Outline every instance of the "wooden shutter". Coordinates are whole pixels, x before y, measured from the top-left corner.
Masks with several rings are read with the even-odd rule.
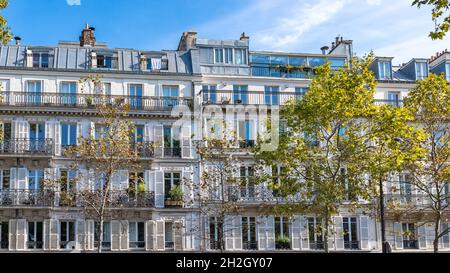
[[[11,168],[10,171],[10,189],[13,190],[17,189],[17,168]]]
[[[152,251],[156,249],[156,222],[154,221],[147,221],[146,224],[146,228],[145,235],[146,240],[145,244],[147,252],[148,251]]]
[[[162,158],[163,156],[164,139],[163,132],[163,126],[159,125],[155,126],[154,127],[154,150],[155,158]]]
[[[174,226],[173,234],[174,242],[174,250],[177,251],[181,251],[184,249],[183,246],[183,222],[181,221],[175,221],[173,226]]]
[[[84,246],[86,250],[93,251],[95,247],[94,248],[95,236],[95,224],[94,220],[87,220],[86,223],[86,227],[85,242],[85,246]]]
[[[83,191],[87,191],[90,189],[89,186],[89,174],[88,170],[84,169],[81,169],[77,171],[77,178],[78,176],[77,183],[77,190],[83,192]]]
[[[82,122],[78,122],[77,125],[77,142],[76,140],[77,145],[80,145],[80,138],[81,140],[85,137],[83,133],[83,124]]]
[[[54,135],[53,140],[54,138],[55,151],[55,155],[60,156],[61,156],[61,124],[58,122],[57,121],[54,125]]]
[[[360,216],[359,221],[360,227],[359,225],[360,233],[360,247],[362,250],[366,250],[370,249],[369,240],[369,217],[365,216]]]
[[[267,239],[267,217],[259,217],[257,218],[258,232],[258,249],[263,251],[267,251],[268,250]]]
[[[28,170],[25,168],[18,168],[17,173],[16,189],[19,190],[27,190],[28,188]]]
[[[77,250],[83,250],[85,249],[86,237],[86,232],[85,221],[79,220],[77,221],[76,222],[76,226]]]
[[[292,250],[297,250],[297,251],[301,250],[301,221],[299,216],[296,216],[292,219],[291,224],[291,246]]]
[[[274,250],[276,249],[275,242],[275,220],[273,216],[271,216],[267,218],[268,222],[267,223],[267,236],[268,246],[268,250]]]
[[[17,219],[17,250],[26,250],[27,248],[27,220],[23,219],[19,219],[18,221]]]
[[[234,227],[233,234],[234,242],[234,246],[236,250],[240,250],[243,248],[242,243],[242,217],[239,216],[234,218]],[[270,231],[268,231],[268,234],[270,234]],[[269,239],[268,240],[269,242]]]
[[[119,251],[120,249],[120,241],[121,225],[120,221],[111,221],[111,250],[114,251]]]
[[[144,131],[144,135],[143,137],[145,142],[150,142],[153,136],[152,132],[153,126],[152,128],[151,124],[146,124],[145,127]]]
[[[43,225],[43,249],[46,250],[50,250],[50,220],[44,220]]]
[[[233,235],[234,223],[233,216],[225,216],[223,227],[224,231],[224,235],[225,245],[226,250],[230,251],[235,249],[234,244],[234,239]]]
[[[154,180],[155,184],[154,188],[155,190],[155,207],[158,208],[164,208],[164,172],[160,171],[155,171],[155,176]]]
[[[53,220],[53,219],[49,221],[49,242],[50,250],[55,250],[59,249],[59,245],[58,226],[59,222],[57,220]]]
[[[427,248],[426,233],[426,226],[424,223],[417,228],[418,234],[419,248],[421,249],[425,249]]]
[[[309,238],[308,221],[306,217],[300,216],[299,219],[299,223],[301,242],[301,250],[308,250],[310,249],[309,242]]]
[[[164,220],[157,220],[156,223],[156,250],[160,251],[164,251],[165,249],[165,224]]]
[[[426,241],[427,247],[429,247],[433,246],[435,235],[434,233],[435,225],[434,223],[430,223],[426,224]]]
[[[192,150],[191,143],[192,145],[191,129],[190,124],[189,122],[189,126],[184,126],[181,131],[182,137],[181,141],[182,145],[182,157],[185,158],[191,158],[192,156]]]
[[[125,220],[126,221],[120,221],[121,232],[120,233],[120,249],[123,250],[128,250],[129,248],[129,222]]]
[[[182,179],[182,181],[183,199],[185,208],[186,207],[192,207],[193,197],[193,191],[192,187],[193,183],[192,176],[192,172],[189,170],[185,171],[184,169],[182,172],[183,181]]]
[[[394,227],[395,241],[395,245],[396,249],[403,249],[403,235],[402,224],[400,223],[394,223]]]
[[[8,232],[9,240],[9,249],[10,251],[14,251],[16,250],[17,240],[16,242],[17,234],[17,220],[12,220],[12,218],[9,222],[8,228],[9,228]]]
[[[344,248],[344,238],[343,221],[343,217],[337,216],[335,216],[334,219],[335,237],[335,241],[336,247],[335,245],[336,250],[343,250]],[[330,246],[329,246],[330,248],[332,247]]]

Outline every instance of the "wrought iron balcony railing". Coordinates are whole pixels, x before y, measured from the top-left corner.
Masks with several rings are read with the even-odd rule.
[[[356,250],[360,249],[360,242],[358,241],[344,241],[344,248],[350,250]]]
[[[385,200],[387,207],[388,210],[389,208],[389,204],[398,204],[398,205],[407,207],[411,206],[423,208],[431,205],[431,201],[429,197],[427,195],[423,194],[388,194],[386,195],[385,196]]]
[[[173,107],[180,105],[192,106],[192,98],[164,97],[132,96],[103,95],[99,94],[72,94],[41,92],[23,92],[9,91],[0,93],[3,98],[1,105],[24,107],[40,107],[81,108],[89,109],[90,108],[95,108],[96,105],[103,104],[115,105],[122,104],[128,104],[132,110],[149,111],[169,111],[173,109]]]
[[[0,142],[0,154],[13,155],[31,155],[48,156],[52,156],[54,151],[53,146],[54,148],[53,142],[54,143],[52,139],[8,139]]]
[[[257,186],[226,186],[224,191],[225,197],[223,198],[220,188],[214,190],[210,190],[208,197],[211,202],[215,202],[220,201],[224,199],[231,202],[253,203],[257,203],[261,202],[266,203],[283,203],[295,201],[299,201],[300,197],[299,195],[288,197],[283,197],[276,192],[263,185],[259,185]]]
[[[55,194],[53,191],[47,190],[0,190],[0,206],[7,207],[50,207],[54,206]]]
[[[181,158],[182,156],[182,152],[181,148],[170,148],[164,147],[164,157],[175,158]]]

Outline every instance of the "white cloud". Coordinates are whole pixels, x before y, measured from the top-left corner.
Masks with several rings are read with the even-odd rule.
[[[383,0],[366,0],[367,4],[371,6],[377,6],[381,5],[382,1]]]
[[[70,6],[74,6],[74,5],[78,6],[81,5],[81,0],[66,0],[66,3]]]

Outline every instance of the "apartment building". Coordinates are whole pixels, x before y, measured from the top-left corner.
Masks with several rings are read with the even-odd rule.
[[[0,70],[1,94],[0,115],[3,137],[0,149],[0,251],[93,251],[98,243],[96,233],[98,223],[86,217],[76,201],[77,184],[74,178],[90,172],[88,168],[71,169],[71,160],[64,157],[64,150],[77,144],[77,139],[92,134],[99,138],[105,132],[95,110],[95,100],[104,95],[112,100],[124,100],[131,106],[130,117],[136,125],[135,141],[142,144],[142,171],[119,170],[112,185],[121,202],[109,209],[114,212],[104,225],[102,248],[106,251],[215,251],[219,249],[218,233],[226,229],[225,248],[229,251],[274,251],[278,250],[313,251],[323,249],[323,238],[318,231],[323,221],[314,215],[297,215],[291,219],[283,217],[262,215],[259,209],[262,203],[280,202],[279,197],[265,185],[255,185],[252,181],[254,162],[247,149],[254,145],[262,124],[269,113],[290,99],[300,99],[307,92],[315,68],[329,61],[334,69],[344,66],[353,55],[352,41],[339,37],[319,54],[260,52],[250,51],[250,38],[243,33],[238,40],[215,40],[198,38],[195,32],[183,33],[177,50],[150,51],[144,50],[109,48],[106,43],[96,42],[94,27],[85,26],[78,42],[61,42],[54,47],[21,45],[19,38],[15,45],[2,46],[0,52]],[[211,119],[211,113],[222,113],[238,136],[233,153],[242,162],[237,175],[247,182],[242,187],[226,189],[243,209],[241,214],[227,216],[224,223],[218,223],[214,216],[201,214],[196,203],[174,204],[168,201],[168,192],[175,186],[181,186],[186,198],[193,198],[195,191],[185,181],[198,185],[203,170],[193,142],[208,136],[208,128],[201,125]],[[414,59],[401,67],[393,67],[391,57],[377,57],[371,66],[379,83],[375,98],[377,102],[401,107],[403,98],[414,85],[430,71],[450,73],[450,54],[444,53],[434,59]],[[343,206],[341,214],[334,218],[335,235],[330,238],[329,244],[331,251],[377,251],[381,249],[379,223],[364,213],[364,208],[354,212]],[[411,220],[400,222],[392,217],[388,225],[389,240],[394,249],[416,248],[423,249],[431,247],[429,228]],[[103,75],[103,93],[80,87],[79,78],[94,74]],[[180,119],[179,109],[191,109],[186,130],[179,131],[172,125]],[[42,183],[48,175],[61,181],[58,191],[49,191]],[[144,180],[145,194],[138,197],[129,192],[130,187],[139,187]],[[388,199],[409,200],[410,189],[400,195],[388,192]],[[392,177],[392,183],[405,181],[408,174],[399,174]],[[441,239],[443,246],[449,247],[448,236]],[[95,179],[87,177],[88,183],[95,184]],[[277,168],[266,171],[278,172]],[[291,66],[303,68],[293,70]]]

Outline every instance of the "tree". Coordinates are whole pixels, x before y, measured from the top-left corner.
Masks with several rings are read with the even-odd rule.
[[[420,148],[425,151],[424,157],[414,161],[407,167],[412,177],[411,183],[423,194],[429,203],[426,207],[417,209],[424,210],[431,210],[431,218],[423,220],[426,222],[434,223],[434,232],[435,238],[433,243],[434,251],[439,252],[439,239],[449,233],[449,227],[441,224],[443,220],[449,219],[449,208],[450,204],[449,193],[450,170],[450,87],[444,75],[438,76],[434,74],[430,74],[427,78],[419,82],[417,86],[410,92],[405,103],[407,107],[411,109],[416,116],[416,126],[421,130],[424,135],[423,139],[420,143]],[[403,142],[408,147],[412,146],[408,139]]]
[[[397,171],[398,172],[403,171],[408,164],[422,157],[423,151],[418,144],[421,138],[420,133],[410,124],[415,118],[413,113],[408,109],[384,105],[382,106],[376,106],[369,120],[370,123],[367,134],[370,136],[371,144],[368,148],[367,158],[361,162],[367,164],[363,167],[369,175],[370,185],[378,185],[373,192],[378,201],[378,208],[377,215],[379,216],[381,224],[381,232],[383,253],[386,253],[385,210],[385,195],[384,188],[390,174]],[[406,150],[401,140],[407,140],[411,144]]]
[[[3,17],[5,16],[0,15],[0,36],[1,42],[4,46],[5,45],[10,41],[11,41],[12,35],[10,27],[7,24],[7,20]],[[7,0],[0,0],[0,10],[6,9],[8,7],[9,1]]]
[[[432,8],[431,12],[432,18],[436,25],[435,30],[430,32],[429,36],[434,40],[440,39],[442,40],[446,35],[449,30],[450,24],[450,15],[444,14],[449,10],[450,4],[449,0],[414,0],[412,4],[413,6],[417,6],[419,9],[423,6],[431,6]]]
[[[363,132],[367,130],[368,123],[364,120],[369,117],[374,102],[375,78],[369,67],[373,57],[370,55],[361,60],[353,59],[348,67],[344,69],[333,70],[329,63],[316,69],[316,77],[312,80],[309,91],[302,100],[292,100],[286,105],[282,107],[280,120],[286,120],[286,132],[281,135],[278,149],[274,152],[259,150],[256,156],[260,163],[267,166],[282,165],[285,174],[280,181],[280,195],[289,196],[300,194],[304,200],[295,202],[283,207],[291,212],[296,211],[314,213],[324,219],[324,237],[325,251],[329,252],[328,239],[331,235],[330,226],[333,222],[333,216],[339,213],[340,208],[344,204],[353,210],[359,206],[358,198],[367,199],[369,195],[368,189],[361,166],[361,161],[367,157],[367,147],[369,139]]]
[[[77,201],[83,209],[87,218],[96,220],[99,224],[97,230],[98,252],[101,252],[103,228],[103,224],[106,216],[112,217],[109,210],[110,206],[118,206],[124,200],[122,194],[125,194],[127,198],[131,195],[136,196],[146,189],[139,186],[143,185],[143,181],[138,181],[137,193],[132,190],[125,193],[113,190],[113,183],[119,174],[119,170],[126,169],[133,171],[139,169],[140,153],[144,147],[140,147],[138,143],[133,143],[130,139],[130,135],[134,133],[134,125],[128,117],[129,105],[124,104],[122,99],[112,103],[107,98],[102,98],[96,101],[96,108],[99,119],[98,123],[105,129],[102,135],[97,139],[92,131],[89,136],[79,137],[77,145],[66,150],[65,155],[73,160],[74,164],[74,168],[79,169],[83,165],[89,172],[85,173],[84,177],[80,177],[77,183],[86,183],[79,185],[77,193]],[[96,75],[83,78],[79,81],[82,86],[86,84],[93,85],[97,91],[101,89],[101,77]],[[89,184],[88,180],[95,181],[95,185]]]

